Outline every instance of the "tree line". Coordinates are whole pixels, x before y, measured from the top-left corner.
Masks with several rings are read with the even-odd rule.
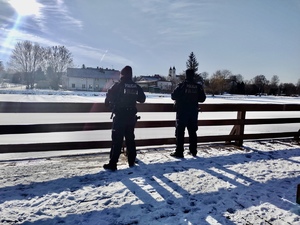
[[[196,81],[202,83],[204,87],[206,92],[213,95],[227,93],[232,94],[255,95],[279,95],[294,96],[300,95],[300,80],[299,78],[297,84],[289,83],[280,83],[279,75],[273,75],[270,81],[264,75],[260,74],[249,80],[245,80],[241,74],[234,74],[229,70],[218,70],[210,76],[207,72],[198,73],[198,64],[195,54],[191,52],[186,63],[186,68],[195,70],[196,76]],[[180,74],[181,80],[184,79],[184,72]]]
[[[2,61],[0,61],[0,78],[5,79],[9,79],[12,83],[25,84],[28,89],[38,88],[58,90],[62,83],[62,77],[68,67],[73,67],[73,58],[71,53],[66,47],[62,46],[43,47],[36,43],[33,43],[29,41],[25,41],[21,42],[18,42],[13,50],[8,63],[8,68],[6,71]],[[264,94],[273,95],[285,95],[289,96],[296,95],[300,95],[300,80],[299,78],[297,84],[289,83],[280,83],[279,75],[273,75],[270,81],[265,76],[260,74],[249,80],[245,80],[241,74],[234,74],[229,70],[218,70],[210,76],[207,72],[198,72],[199,64],[194,53],[191,52],[186,63],[186,68],[195,70],[196,77],[196,81],[202,83],[205,89],[206,93],[214,95],[228,93],[232,94],[255,95],[260,95]],[[170,77],[165,78],[172,82],[172,90],[181,80],[185,79],[185,74],[184,71],[179,75],[179,79]]]
[[[2,79],[9,79],[12,83],[25,84],[27,89],[40,88],[48,88],[58,90],[62,82],[62,75],[66,72],[67,68],[73,65],[73,58],[71,53],[66,47],[62,46],[43,47],[36,43],[29,41],[25,41],[17,43],[12,51],[8,64],[8,68],[5,72],[3,63],[0,60],[0,75],[2,72]]]

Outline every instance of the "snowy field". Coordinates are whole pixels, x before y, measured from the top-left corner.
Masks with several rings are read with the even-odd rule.
[[[296,194],[297,186],[300,182],[300,143],[292,140],[246,141],[242,148],[212,144],[199,144],[197,157],[192,157],[185,152],[185,159],[174,159],[168,155],[174,150],[174,146],[157,148],[141,148],[138,152],[138,165],[133,168],[128,168],[125,158],[122,154],[116,173],[102,170],[102,165],[108,161],[108,154],[91,151],[87,154],[64,155],[60,152],[50,153],[0,154],[0,225],[22,224],[27,225],[52,225],[57,224],[86,225],[159,225],[168,224],[172,225],[267,224],[300,224],[300,205],[296,204]],[[36,93],[0,92],[0,101],[32,101],[103,102],[104,93],[50,93]],[[229,96],[208,96],[206,103],[287,103],[299,103],[299,98],[277,97]],[[172,102],[169,95],[147,94],[147,102]],[[7,123],[7,119],[1,113],[1,123]],[[15,115],[9,123],[19,118]],[[50,116],[48,120],[55,120]],[[300,117],[295,114],[291,116]]]

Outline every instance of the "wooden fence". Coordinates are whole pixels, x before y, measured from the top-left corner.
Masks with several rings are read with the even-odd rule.
[[[299,124],[300,129],[300,117],[294,118],[266,118],[246,119],[246,112],[251,112],[256,111],[260,112],[281,111],[300,111],[300,104],[201,104],[201,112],[237,112],[237,119],[220,119],[198,120],[198,126],[232,126],[231,132],[227,135],[202,136],[198,136],[198,143],[215,142],[233,143],[239,146],[242,146],[244,140],[248,140],[282,138],[292,138],[299,139],[300,130],[291,130],[290,132],[262,133],[244,134],[245,126],[250,125],[291,124]],[[10,102],[0,102],[0,113],[17,113],[22,117],[22,113],[100,113],[109,112],[109,109],[102,103],[70,103]],[[85,131],[92,130],[107,130],[111,129],[111,122],[98,122],[77,123],[35,124],[0,125],[0,135],[13,134],[19,134],[59,132]],[[49,151],[82,149],[109,148],[111,145],[111,141],[101,140],[97,141],[62,142],[48,143],[10,144],[0,144],[0,153],[15,152]],[[138,104],[138,112],[173,112],[173,104],[156,104],[146,103],[144,104]],[[147,146],[175,144],[175,137],[170,137],[166,138],[144,139],[136,139],[136,146]],[[173,120],[157,121],[138,121],[135,128],[147,128],[174,127],[176,122],[171,118]],[[188,142],[188,137],[186,137],[184,142]]]

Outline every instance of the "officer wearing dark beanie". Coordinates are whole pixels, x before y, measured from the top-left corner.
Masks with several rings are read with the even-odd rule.
[[[106,95],[105,101],[105,105],[110,107],[114,116],[113,118],[112,133],[112,145],[110,153],[110,159],[108,164],[104,164],[103,168],[113,171],[117,170],[117,163],[121,152],[124,136],[126,144],[127,154],[129,167],[133,167],[135,165],[136,155],[136,150],[134,130],[137,118],[136,115],[137,111],[136,104],[137,102],[144,103],[146,98],[146,97],[141,87],[132,80],[132,68],[129,66],[125,66],[120,73],[120,81],[115,83],[108,91]]]
[[[121,79],[132,79],[132,68],[130,66],[126,66],[121,70],[120,75]]]
[[[194,81],[195,73],[191,68],[186,71],[186,78],[183,82],[178,85],[171,95],[171,99],[175,101],[176,111],[176,128],[175,132],[176,140],[176,149],[174,153],[171,153],[171,156],[179,158],[184,158],[184,140],[185,128],[187,128],[189,136],[189,150],[191,155],[196,156],[197,154],[197,140],[198,120],[198,102],[204,102],[206,98],[202,85],[199,84]]]
[[[191,83],[194,79],[194,75],[195,76],[194,70],[190,69],[186,70],[186,80],[191,81]]]

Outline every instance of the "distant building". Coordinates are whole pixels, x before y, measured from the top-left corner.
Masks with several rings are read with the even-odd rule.
[[[91,68],[87,67],[89,68],[69,68],[68,67],[66,76],[63,80],[63,88],[67,89],[68,90],[91,91],[106,91],[111,87],[113,83],[118,81],[120,77],[120,71],[112,69],[95,68]]]
[[[172,69],[172,67],[170,67],[168,76],[170,77],[168,78],[174,78],[172,79],[176,78],[176,69],[174,65]]]
[[[179,81],[181,80],[182,75],[180,75],[176,74],[176,70],[175,66],[169,68],[168,80]]]
[[[170,92],[171,90],[172,83],[170,81],[166,81],[165,78],[161,77],[161,76],[157,74],[153,76],[142,76],[135,82],[138,84],[145,90],[143,91],[152,92],[156,92],[154,93],[161,92]]]
[[[182,80],[182,75],[178,75],[176,74],[176,70],[175,66],[171,67],[170,66],[168,76],[167,78],[169,82],[170,80],[171,84],[171,91],[172,91],[176,88],[177,84],[181,82]]]

